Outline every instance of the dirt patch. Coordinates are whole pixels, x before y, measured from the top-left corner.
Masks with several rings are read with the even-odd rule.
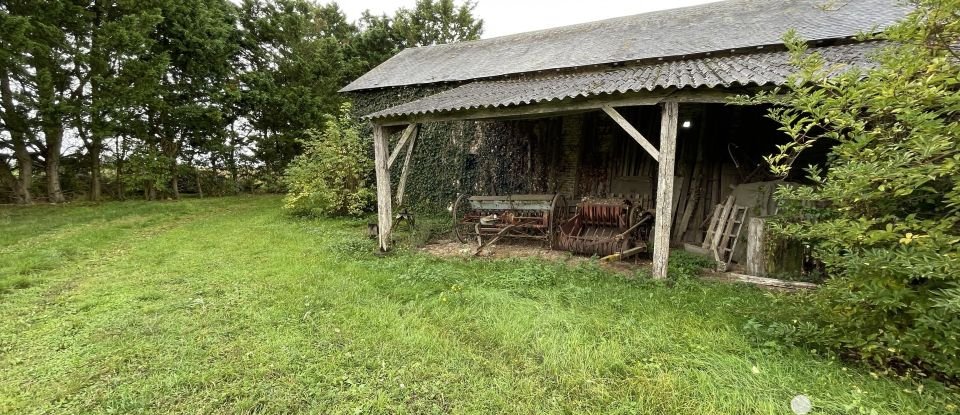
[[[479,255],[475,255],[477,248],[477,244],[467,244],[449,240],[439,240],[420,248],[421,252],[444,258],[485,258],[494,259],[533,258],[573,265],[594,261],[599,262],[604,269],[631,277],[635,277],[639,270],[649,270],[650,261],[643,258],[620,262],[602,262],[594,257],[578,256],[565,251],[550,250],[538,244],[508,243],[489,245]]]

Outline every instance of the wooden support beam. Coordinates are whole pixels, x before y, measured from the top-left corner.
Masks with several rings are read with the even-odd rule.
[[[532,118],[598,110],[606,104],[614,107],[625,106],[643,106],[656,105],[662,101],[670,92],[658,91],[639,94],[627,94],[572,100],[553,101],[544,103],[530,104],[506,107],[488,108],[457,111],[451,111],[395,117],[379,118],[372,120],[380,125],[389,126],[407,125],[413,123],[422,123],[469,120],[512,119]]]
[[[677,102],[664,102],[662,110],[661,131],[659,157],[658,179],[654,233],[653,277],[657,279],[665,279],[667,275],[671,235],[673,190],[674,169],[679,106]]]
[[[659,161],[660,153],[657,149],[614,108],[608,105],[605,105],[600,108],[609,116],[626,132],[645,149],[649,155],[655,160]]]
[[[403,147],[414,133],[417,127],[417,124],[409,124],[405,129],[401,137],[389,158],[388,163],[388,168],[391,168]]]
[[[656,105],[666,101],[686,103],[722,103],[729,104],[731,97],[755,92],[755,88],[746,88],[738,90],[714,90],[710,89],[682,90],[672,88],[664,90],[635,92],[569,99],[504,107],[451,111],[434,112],[427,114],[385,117],[379,117],[372,120],[378,124],[386,126],[396,126],[420,123],[468,120],[507,119],[527,119],[598,110],[606,105],[611,107]]]
[[[406,183],[410,167],[412,156],[416,142],[419,128],[419,124],[411,125],[412,131],[401,173],[396,194],[396,204],[398,209],[402,206],[404,197]]]
[[[392,222],[392,211],[391,182],[388,161],[388,135],[384,126],[375,124],[373,128],[374,147],[375,163],[374,163],[376,178],[378,210],[378,234],[379,248],[383,253],[389,249],[390,237]]]

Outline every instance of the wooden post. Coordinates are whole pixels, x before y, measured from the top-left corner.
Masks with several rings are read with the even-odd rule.
[[[378,210],[378,233],[379,247],[382,252],[386,252],[389,248],[390,235],[392,222],[392,210],[391,181],[388,163],[388,142],[389,138],[384,126],[380,125],[374,124],[373,129],[375,164]]]
[[[657,279],[663,279],[667,277],[667,269],[671,238],[674,168],[679,107],[677,102],[665,102],[662,109],[661,130],[659,156],[658,180],[656,206],[656,212],[654,232],[653,277]]]
[[[419,124],[414,124],[410,126],[413,127],[402,169],[398,185],[396,196],[396,204],[398,209],[402,206],[404,197],[405,187],[410,168],[410,165],[416,141],[419,128]]]
[[[765,219],[759,218],[750,218],[748,228],[746,258],[747,274],[759,277],[766,277],[767,271],[766,262],[767,256],[765,238],[765,227],[766,223]]]

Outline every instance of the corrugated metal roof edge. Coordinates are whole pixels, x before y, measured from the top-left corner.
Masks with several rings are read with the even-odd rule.
[[[629,88],[625,91],[607,92],[603,92],[592,94],[586,94],[580,93],[575,96],[555,97],[549,99],[537,100],[531,100],[512,104],[480,105],[461,106],[454,108],[448,108],[440,110],[434,110],[403,112],[394,112],[381,115],[381,113],[391,110],[406,104],[404,104],[366,115],[360,118],[368,120],[396,117],[426,115],[449,113],[471,110],[508,108],[519,107],[524,105],[541,104],[553,102],[558,102],[570,99],[587,98],[610,96],[617,94],[630,93],[655,92],[659,90],[671,89],[657,86],[653,88],[638,88],[640,89]],[[733,83],[721,85],[719,82],[713,85],[704,85],[693,87],[688,87],[680,88],[686,90],[711,89],[721,86],[728,88],[733,87],[755,87],[776,86],[775,82],[765,82],[761,83],[751,82],[744,83],[732,82]]]
[[[667,62],[708,57],[734,55],[741,54],[743,50],[760,50],[770,48],[777,48],[781,50],[786,50],[785,43],[769,43],[771,44],[750,45],[732,49],[722,49],[694,54],[663,56],[635,60],[602,62],[586,65],[550,68],[529,72],[507,72],[485,77],[454,79],[428,83],[413,83],[409,84],[381,86],[370,88],[350,88],[356,80],[341,88],[337,93],[364,92],[434,85],[451,84],[462,84],[474,81],[496,80],[505,77],[518,77],[551,73],[556,71],[573,73],[587,69],[626,64],[643,64],[655,62]],[[856,43],[857,35],[838,38],[832,38],[812,39],[807,41],[809,46],[816,47],[828,42],[845,42]]]

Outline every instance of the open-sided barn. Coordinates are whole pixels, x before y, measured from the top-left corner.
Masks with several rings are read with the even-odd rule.
[[[458,193],[481,194],[541,193],[562,194],[569,200],[617,198],[654,215],[652,234],[654,276],[664,277],[670,245],[691,242],[712,249],[727,249],[727,260],[744,255],[735,243],[747,217],[773,213],[768,199],[775,185],[760,159],[785,139],[762,107],[729,105],[729,97],[785,84],[794,68],[781,39],[792,28],[837,71],[868,67],[881,42],[857,41],[858,34],[876,32],[900,19],[909,11],[896,0],[732,0],[470,42],[406,49],[341,90],[351,94],[373,129],[377,178],[380,248],[388,249],[395,208],[426,192],[408,195],[407,182],[420,171],[420,188],[445,189],[451,202]],[[444,168],[425,172],[420,164],[431,162]],[[428,143],[444,143],[424,151]],[[735,206],[745,207],[738,218]]]

